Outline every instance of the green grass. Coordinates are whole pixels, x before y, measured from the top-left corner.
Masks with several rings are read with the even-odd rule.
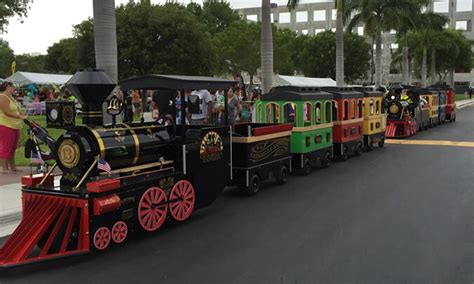
[[[469,99],[469,96],[467,96],[463,94],[456,94],[456,101],[465,100],[465,99]]]

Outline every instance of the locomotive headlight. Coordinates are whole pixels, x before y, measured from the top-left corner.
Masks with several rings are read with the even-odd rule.
[[[389,108],[390,115],[391,114],[397,114],[399,112],[399,108],[396,104],[392,104]]]
[[[58,114],[59,116],[58,110],[56,108],[52,108],[54,109],[51,109],[48,115],[51,121],[56,121],[58,118]]]
[[[395,100],[395,96],[393,94],[391,97],[391,100]]]

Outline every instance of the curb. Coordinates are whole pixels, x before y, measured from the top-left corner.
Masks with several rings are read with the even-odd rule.
[[[17,212],[15,212],[1,216],[0,217],[0,227],[3,225],[18,221],[21,219],[22,215],[21,210]]]

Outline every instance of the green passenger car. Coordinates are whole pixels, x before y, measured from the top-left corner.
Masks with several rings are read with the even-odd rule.
[[[329,167],[333,154],[333,150],[332,129],[333,125],[332,108],[332,94],[322,91],[318,88],[314,87],[305,87],[283,86],[274,88],[268,93],[263,95],[261,100],[256,103],[256,118],[258,122],[271,123],[293,123],[294,127],[292,131],[291,140],[291,152],[293,156],[293,168],[300,169],[303,174],[310,174],[312,166]]]

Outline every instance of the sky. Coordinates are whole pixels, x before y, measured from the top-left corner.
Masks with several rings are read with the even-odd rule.
[[[8,41],[15,54],[34,53],[46,54],[48,47],[64,38],[72,37],[73,25],[77,24],[93,15],[92,0],[34,0],[29,11],[28,17],[21,23],[19,19],[14,17],[9,20],[8,30],[6,34],[0,34],[0,38]],[[261,5],[261,0],[228,0],[233,8],[255,7]],[[203,0],[179,0],[185,4],[192,2],[201,4]],[[287,0],[273,0],[272,3],[276,3],[280,5],[286,5]],[[125,4],[130,0],[115,0],[116,5]],[[325,0],[304,0],[300,3],[320,2]],[[152,3],[165,3],[167,0],[152,0]]]

